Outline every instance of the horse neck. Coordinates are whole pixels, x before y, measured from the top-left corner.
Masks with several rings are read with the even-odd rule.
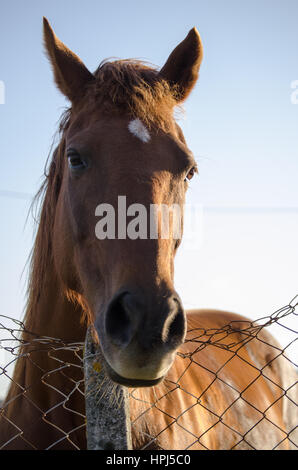
[[[80,365],[80,360],[76,358],[74,353],[67,349],[67,343],[79,343],[84,341],[86,330],[86,326],[81,323],[82,309],[68,299],[51,263],[42,282],[42,288],[33,305],[29,303],[24,322],[25,327],[22,336],[25,343],[21,348],[19,356],[15,366],[12,382],[5,401],[10,402],[5,415],[14,422],[17,418],[19,427],[25,426],[29,416],[35,416],[38,421],[42,415],[34,409],[36,408],[47,410],[51,403],[61,400],[61,396],[50,387],[45,387],[41,381],[44,374],[60,367],[62,363],[71,363]],[[63,391],[66,379],[59,372],[51,375],[48,381],[53,387]],[[72,380],[81,380],[81,370],[76,367],[68,369]],[[82,408],[82,397],[78,394],[73,397],[73,402],[78,401],[80,409]],[[22,390],[28,390],[23,398],[15,400],[22,392]],[[35,405],[29,407],[26,397]],[[59,357],[60,363],[52,358]],[[54,349],[59,349],[57,354]],[[63,341],[63,345],[58,341]]]
[[[37,295],[38,297],[32,305],[29,303],[25,319],[25,329],[39,336],[46,336],[68,342],[79,342],[84,341],[86,330],[86,326],[83,322],[84,315],[83,310],[79,304],[74,302],[66,295],[66,291],[57,274],[52,263],[48,267],[40,291]]]
[[[57,367],[57,363],[47,353],[43,354],[37,352],[43,349],[50,351],[52,346],[57,347],[57,340],[66,343],[79,343],[84,341],[86,330],[86,325],[82,323],[83,311],[79,304],[72,301],[67,297],[64,287],[55,270],[53,261],[49,259],[47,264],[47,268],[41,282],[36,290],[31,288],[27,309],[24,320],[24,330],[22,334],[22,340],[26,342],[21,348],[19,357],[16,363],[13,379],[8,395],[8,399],[20,393],[20,387],[24,388],[31,387],[33,383],[37,384],[32,392],[35,395],[33,400],[38,400],[41,376],[46,371],[51,371]],[[65,352],[62,349],[58,357],[66,362],[72,361],[66,344]],[[26,360],[25,367],[23,356],[28,354],[29,350],[31,360]],[[64,381],[63,377],[55,377],[55,381]],[[40,344],[38,340],[47,337],[47,339]]]

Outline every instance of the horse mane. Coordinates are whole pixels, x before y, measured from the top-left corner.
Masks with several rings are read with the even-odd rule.
[[[55,213],[56,208],[61,186],[63,171],[63,159],[61,155],[64,151],[63,138],[60,143],[55,149],[52,155],[48,170],[47,169],[49,158],[47,160],[45,169],[43,182],[34,197],[30,207],[30,211],[33,216],[34,220],[38,226],[34,244],[29,256],[29,278],[27,292],[27,302],[25,318],[25,325],[26,329],[30,329],[36,310],[42,289],[47,270],[49,269],[53,261],[52,242],[52,237]],[[36,207],[37,217],[33,212]]]
[[[153,126],[167,133],[173,124],[172,116],[178,100],[178,92],[175,87],[159,77],[157,69],[141,61],[133,59],[111,61],[104,60],[99,66],[94,73],[95,80],[88,86],[84,100],[81,104],[83,111],[95,112],[102,114],[127,114],[134,118],[138,118],[149,128]],[[25,325],[29,329],[35,315],[36,309],[47,271],[53,262],[52,237],[55,213],[63,176],[65,144],[65,132],[69,126],[73,111],[71,107],[61,115],[59,126],[60,142],[53,152],[51,158],[48,157],[45,168],[43,181],[40,188],[34,197],[31,207],[39,207],[36,219],[38,227],[34,244],[29,257],[29,279],[27,293],[27,302],[25,318]],[[89,318],[88,309],[84,303],[83,298],[71,291],[65,292],[69,299],[79,303]]]

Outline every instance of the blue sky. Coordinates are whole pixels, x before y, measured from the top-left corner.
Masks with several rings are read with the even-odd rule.
[[[197,158],[200,174],[193,182],[189,191],[188,202],[202,204],[204,214],[202,224],[203,241],[199,250],[193,252],[182,247],[176,260],[176,285],[186,307],[213,307],[237,311],[251,317],[258,318],[287,303],[298,291],[297,273],[298,197],[297,183],[298,167],[298,105],[291,104],[291,83],[298,78],[298,0],[253,0],[249,2],[230,0],[143,1],[59,0],[28,0],[24,2],[12,0],[2,4],[0,18],[0,79],[5,85],[5,104],[0,104],[0,152],[1,156],[0,189],[1,236],[0,257],[0,275],[1,313],[21,317],[24,304],[26,269],[21,277],[33,240],[33,223],[30,218],[25,226],[30,201],[21,197],[8,197],[6,190],[33,195],[40,184],[45,162],[56,130],[59,117],[67,102],[54,86],[50,67],[43,50],[42,37],[42,16],[47,16],[59,38],[79,55],[91,71],[106,57],[141,58],[161,67],[171,51],[195,25],[200,31],[204,46],[204,59],[198,84],[185,105],[185,116],[179,121],[189,145]]]

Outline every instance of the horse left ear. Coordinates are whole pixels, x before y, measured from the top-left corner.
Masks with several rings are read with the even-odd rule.
[[[159,73],[162,78],[167,80],[171,84],[178,87],[178,101],[182,101],[185,100],[193,88],[198,78],[199,69],[203,58],[203,48],[201,39],[199,33],[194,26],[189,32],[185,39],[176,47],[170,55],[167,61]]]
[[[86,86],[96,77],[88,70],[79,57],[63,44],[55,34],[52,29],[47,19],[44,16],[43,21],[44,40],[47,53],[52,66],[56,83],[61,92],[73,103],[77,101],[83,97],[85,92]]]

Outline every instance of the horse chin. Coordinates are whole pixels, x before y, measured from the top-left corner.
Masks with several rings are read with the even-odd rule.
[[[121,385],[132,388],[145,387],[151,387],[156,385],[160,383],[164,379],[165,375],[163,375],[157,378],[151,379],[137,379],[124,377],[118,374],[109,364],[105,359],[105,369],[108,375],[112,381],[120,385]]]

